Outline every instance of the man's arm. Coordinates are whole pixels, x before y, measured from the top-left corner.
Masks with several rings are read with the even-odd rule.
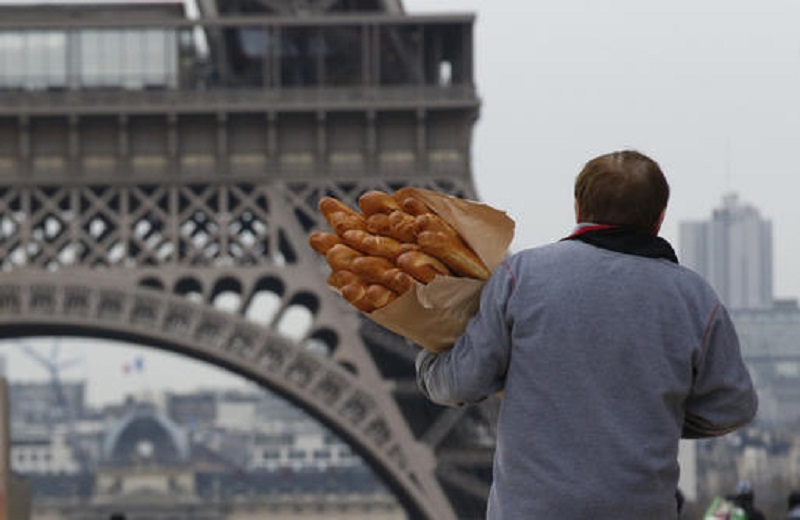
[[[495,271],[482,290],[479,310],[467,325],[464,333],[450,349],[438,354],[423,350],[417,356],[416,365],[418,385],[423,393],[434,402],[445,405],[456,406],[480,401],[502,389],[508,364],[510,345],[511,324],[506,313],[507,303],[514,291],[514,279],[508,265],[503,263]]]
[[[734,327],[724,306],[718,305],[713,312],[706,329],[701,356],[695,367],[695,376],[693,390],[686,403],[686,413],[683,431],[683,438],[702,438],[724,435],[749,423],[756,414],[758,401],[749,372],[741,356],[739,341]]]

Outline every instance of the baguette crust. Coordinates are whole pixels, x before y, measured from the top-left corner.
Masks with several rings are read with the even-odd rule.
[[[431,282],[436,275],[449,275],[451,274],[447,266],[434,257],[422,251],[411,251],[401,254],[397,259],[397,266],[417,280],[426,284]]]
[[[328,250],[325,256],[328,263],[333,271],[344,270],[349,270],[354,259],[364,256],[362,253],[344,244],[336,244]]]
[[[346,231],[353,230],[359,230],[366,231],[367,229],[366,222],[363,216],[359,214],[355,214],[355,215],[344,212],[336,212],[328,215],[328,223],[337,235],[342,236]]]
[[[416,218],[404,211],[397,210],[389,214],[388,219],[392,236],[400,241],[412,243],[416,242],[416,233],[414,223]]]
[[[314,231],[309,236],[309,244],[317,252],[324,255],[331,269],[327,282],[357,309],[368,313],[384,307],[411,289],[418,283],[428,284],[437,276],[463,276],[483,280],[488,279],[490,273],[481,259],[464,241],[455,228],[437,214],[408,187],[391,194],[376,190],[367,191],[357,199],[361,213],[332,197],[323,197],[319,203],[320,211],[334,232]]]
[[[358,200],[358,204],[363,214],[367,217],[374,214],[388,214],[394,211],[401,209],[400,205],[397,200],[385,192],[377,190],[370,190],[361,195]]]
[[[373,214],[366,218],[366,227],[369,232],[378,235],[392,238],[402,243],[413,244],[417,241],[414,229],[414,217],[403,211],[397,210],[389,214],[379,213]]]
[[[419,234],[418,241],[422,251],[439,259],[454,272],[461,276],[485,280],[489,278],[490,273],[488,269],[476,254],[457,236],[452,236],[440,231],[424,231]]]
[[[329,215],[339,212],[348,213],[352,215],[358,215],[358,212],[351,208],[346,204],[333,197],[327,196],[321,198],[318,203],[318,208],[327,221]]]
[[[377,309],[367,296],[367,287],[364,283],[358,283],[353,283],[343,286],[340,290],[343,297],[349,302],[361,311],[369,313]]]
[[[332,287],[340,289],[346,285],[361,282],[361,279],[352,271],[345,269],[338,270],[335,270],[331,272],[327,279],[327,283]]]
[[[381,283],[395,292],[399,295],[404,293],[412,288],[414,284],[414,278],[404,271],[398,268],[393,268],[384,272],[383,274]]]
[[[386,306],[392,301],[397,298],[397,294],[388,288],[380,284],[372,284],[367,286],[366,293],[366,297],[370,304],[377,309]]]
[[[415,217],[414,218],[414,231],[417,236],[423,232],[437,232],[442,233],[450,237],[458,238],[459,236],[457,231],[449,224],[440,217],[432,213],[426,213]]]
[[[407,249],[403,247],[402,243],[390,237],[371,234],[365,231],[355,229],[344,232],[342,236],[343,241],[352,247],[369,255],[382,257],[390,259],[394,259]]]
[[[397,239],[392,233],[391,227],[388,214],[373,214],[366,218],[366,225],[368,231],[376,235],[385,236]]]
[[[313,249],[320,254],[325,255],[332,246],[343,242],[337,235],[322,231],[314,231],[309,236],[309,243],[312,248]]]
[[[353,259],[350,265],[351,270],[367,283],[383,283],[385,274],[388,271],[395,268],[394,264],[385,258],[373,256],[364,256]]]
[[[402,210],[414,216],[433,212],[426,203],[413,194],[413,188],[406,187],[398,190],[392,195],[399,204]]]

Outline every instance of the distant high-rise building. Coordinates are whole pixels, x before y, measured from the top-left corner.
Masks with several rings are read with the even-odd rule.
[[[762,219],[756,207],[741,203],[735,194],[724,195],[722,206],[713,211],[711,219],[706,221],[681,222],[679,232],[681,262],[704,276],[715,289],[724,303],[731,309],[765,309],[773,306],[772,257],[772,221]]]
[[[758,420],[761,424],[796,429],[800,424],[800,345],[797,340],[800,335],[800,309],[795,300],[779,300],[771,309],[732,311],[731,316],[735,324],[745,360],[749,365],[759,397]]]

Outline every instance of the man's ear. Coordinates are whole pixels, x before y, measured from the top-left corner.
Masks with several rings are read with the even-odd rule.
[[[575,199],[574,202],[574,208],[575,220],[576,224],[582,222],[582,219],[579,205],[577,199]]]
[[[661,213],[656,224],[654,228],[653,234],[656,235],[659,233],[665,217],[666,209],[666,207]]]

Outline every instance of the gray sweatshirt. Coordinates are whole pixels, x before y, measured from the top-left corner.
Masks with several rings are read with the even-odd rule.
[[[742,360],[737,336],[728,314],[709,285],[697,273],[669,261],[611,251],[577,241],[564,241],[517,253],[497,268],[481,293],[481,307],[453,348],[437,355],[422,350],[417,359],[418,384],[433,402],[455,406],[480,401],[502,390],[494,468],[487,518],[494,520],[677,519],[675,491],[679,479],[678,446],[680,437],[700,438],[725,434],[753,420],[758,404],[748,371]]]

